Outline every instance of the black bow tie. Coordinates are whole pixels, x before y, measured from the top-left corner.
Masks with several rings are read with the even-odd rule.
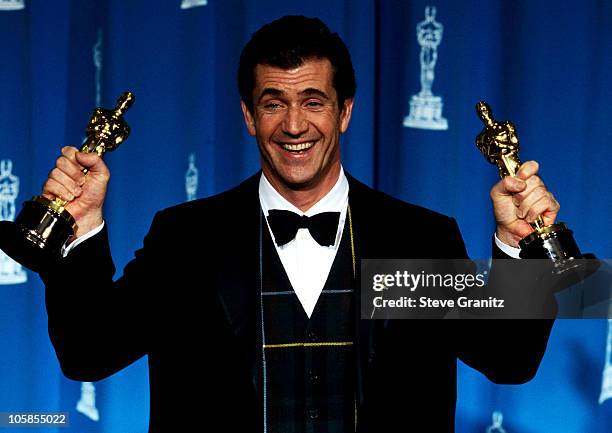
[[[291,211],[273,209],[269,211],[267,219],[274,236],[277,245],[281,246],[289,242],[294,239],[299,228],[307,228],[314,239],[322,246],[330,246],[334,245],[339,222],[340,212],[325,212],[314,215],[311,217],[305,216],[301,216]]]

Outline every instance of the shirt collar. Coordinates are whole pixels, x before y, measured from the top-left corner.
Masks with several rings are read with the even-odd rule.
[[[288,210],[296,213],[300,215],[312,216],[322,212],[341,212],[346,208],[348,201],[349,184],[342,166],[339,177],[335,184],[329,192],[310,208],[305,212],[303,212],[284,198],[270,183],[262,172],[259,184],[259,198],[263,213],[267,216],[270,209]]]

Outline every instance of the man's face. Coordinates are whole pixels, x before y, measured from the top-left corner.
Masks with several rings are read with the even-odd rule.
[[[336,180],[340,169],[339,137],[348,127],[354,99],[346,100],[341,110],[338,104],[337,95],[332,83],[334,71],[328,59],[313,59],[305,61],[300,67],[287,70],[267,65],[257,65],[255,71],[255,87],[253,93],[254,112],[250,113],[243,101],[242,108],[249,133],[256,137],[261,155],[262,169],[268,180],[277,188],[308,189],[323,185],[331,187]]]

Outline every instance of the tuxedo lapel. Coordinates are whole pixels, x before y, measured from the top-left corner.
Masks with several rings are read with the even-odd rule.
[[[364,376],[367,372],[375,354],[375,332],[377,328],[382,326],[381,321],[373,320],[361,320],[361,258],[367,258],[371,250],[376,234],[375,226],[376,222],[372,221],[371,203],[368,199],[368,194],[371,190],[366,186],[358,181],[347,173],[346,175],[349,182],[349,201],[351,222],[354,235],[354,241],[356,268],[356,280],[354,289],[355,299],[354,317],[355,323],[355,330],[357,389],[358,406],[362,408],[364,397]]]
[[[223,210],[226,215],[224,219],[223,227],[214,228],[222,233],[223,242],[220,248],[214,252],[214,261],[218,268],[215,272],[217,279],[215,286],[224,309],[226,316],[236,335],[244,333],[248,320],[251,315],[252,305],[259,287],[258,274],[258,253],[259,216],[260,210],[258,192],[259,173],[245,181],[229,193]]]
[[[224,211],[227,215],[222,226],[216,229],[224,234],[221,248],[214,252],[216,265],[214,286],[227,319],[236,338],[236,343],[246,362],[252,371],[253,385],[257,390],[259,381],[258,368],[258,361],[261,357],[261,337],[257,325],[258,321],[260,280],[259,265],[259,240],[261,221],[261,213],[258,194],[258,188],[261,172],[259,172],[229,192],[224,205]]]

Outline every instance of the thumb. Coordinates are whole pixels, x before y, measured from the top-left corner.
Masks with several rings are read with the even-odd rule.
[[[108,171],[107,168],[102,159],[98,154],[94,153],[77,152],[75,155],[77,162],[82,166],[92,172],[104,172]]]
[[[520,179],[511,176],[507,176],[501,180],[492,188],[491,193],[491,197],[493,198],[510,196],[516,193],[522,192],[526,187],[526,182]]]
[[[532,176],[537,174],[539,170],[539,165],[536,161],[530,160],[532,161],[528,161],[521,165],[516,175],[516,177],[523,180],[527,180]]]

